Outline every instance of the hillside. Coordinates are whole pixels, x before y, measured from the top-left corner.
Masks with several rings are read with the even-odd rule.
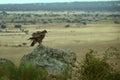
[[[105,2],[71,2],[67,3],[69,2],[59,3],[40,3],[24,4],[0,4],[0,10],[3,11],[41,11],[39,10],[46,11],[61,11],[70,10],[79,11],[77,10],[82,11],[93,11],[91,12],[96,11],[120,11],[120,1],[105,1],[107,2],[103,1]]]

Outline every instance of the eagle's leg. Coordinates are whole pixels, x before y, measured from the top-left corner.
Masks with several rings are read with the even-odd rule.
[[[38,45],[39,47],[42,43],[42,41],[37,42],[40,44]]]

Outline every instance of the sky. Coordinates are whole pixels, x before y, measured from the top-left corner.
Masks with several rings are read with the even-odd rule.
[[[46,3],[59,2],[69,2],[82,1],[117,1],[115,0],[0,0],[0,4],[12,4],[16,3],[20,4],[25,3]],[[118,0],[118,1],[119,1],[120,0]]]

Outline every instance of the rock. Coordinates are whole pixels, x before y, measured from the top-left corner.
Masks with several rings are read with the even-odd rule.
[[[37,67],[41,67],[45,68],[48,72],[49,74],[56,75],[61,75],[65,70],[65,69],[69,68],[69,73],[70,72],[71,72],[70,70],[72,70],[72,66],[74,66],[74,64],[76,61],[76,56],[74,52],[69,51],[61,49],[55,49],[43,46],[44,45],[39,45],[41,46],[36,47],[32,52],[28,54],[23,56],[21,60],[21,63],[25,63],[26,64],[30,62],[31,64],[31,62],[35,64]]]

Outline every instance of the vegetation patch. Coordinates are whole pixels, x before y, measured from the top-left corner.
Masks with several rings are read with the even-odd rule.
[[[111,58],[111,55],[110,57],[106,55],[103,56],[103,58],[96,57],[96,52],[93,50],[91,50],[87,53],[86,54],[84,60],[82,63],[78,63],[78,65],[75,65],[72,70],[72,74],[70,75],[72,75],[70,78],[69,71],[71,69],[67,68],[65,69],[63,73],[63,74],[55,76],[51,74],[48,74],[48,73],[45,69],[41,67],[37,67],[32,63],[22,64],[17,67],[10,62],[8,65],[9,60],[6,65],[5,62],[3,66],[3,62],[7,61],[5,59],[1,59],[0,66],[1,64],[0,69],[0,80],[119,80],[120,78],[120,71],[116,70],[112,65],[108,63],[109,58]],[[112,49],[111,47],[106,50]],[[116,51],[116,48],[112,48],[115,49]],[[107,53],[106,53],[104,54],[109,54]]]

